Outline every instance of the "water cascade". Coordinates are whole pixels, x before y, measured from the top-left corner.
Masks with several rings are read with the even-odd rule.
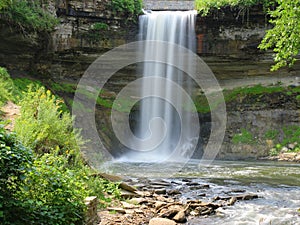
[[[135,127],[135,135],[142,139],[146,139],[151,135],[154,141],[164,136],[163,140],[159,144],[155,143],[147,143],[147,146],[143,145],[139,147],[140,151],[132,151],[126,155],[126,159],[130,161],[144,161],[159,162],[167,160],[179,160],[185,157],[190,157],[192,153],[188,150],[195,148],[197,144],[199,136],[191,136],[190,128],[192,129],[193,120],[199,118],[193,118],[192,114],[184,109],[185,101],[181,94],[172,84],[174,82],[184,89],[190,96],[191,92],[191,79],[182,71],[176,68],[176,62],[188,62],[184,55],[174,55],[175,48],[179,45],[194,51],[196,42],[195,25],[196,11],[155,11],[151,12],[146,12],[145,15],[140,16],[140,31],[139,35],[141,41],[146,41],[144,45],[141,47],[140,51],[144,51],[145,55],[157,55],[165,57],[168,62],[167,64],[156,62],[148,62],[143,64],[142,72],[143,78],[152,77],[164,78],[168,81],[165,85],[161,85],[161,81],[155,81],[151,83],[144,81],[141,89],[142,95],[145,90],[150,88],[153,93],[164,93],[165,99],[155,97],[146,98],[141,100],[137,127]],[[147,41],[152,41],[173,43],[176,45],[166,48],[162,48],[152,44],[147,45]],[[159,124],[151,123],[154,118],[160,118],[164,125],[163,127]],[[171,104],[167,99],[174,98],[175,104]],[[164,134],[162,130],[166,130]]]

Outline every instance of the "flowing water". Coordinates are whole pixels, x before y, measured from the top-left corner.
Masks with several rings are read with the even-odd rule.
[[[233,206],[218,209],[218,213],[205,218],[201,217],[188,220],[188,224],[201,225],[201,224],[250,225],[296,225],[300,224],[300,214],[298,211],[300,207],[300,165],[298,164],[275,162],[259,162],[255,161],[251,162],[217,161],[208,166],[199,165],[199,161],[194,160],[184,165],[180,163],[165,163],[161,165],[154,163],[138,163],[110,162],[103,165],[100,170],[134,179],[159,179],[174,183],[174,189],[179,189],[182,194],[182,200],[187,199],[199,199],[207,200],[217,196],[224,196],[237,192],[258,194],[259,198],[252,200],[238,202]],[[183,181],[189,179],[193,182],[209,184],[210,188],[206,192],[205,197],[201,197],[201,190],[194,190],[185,185]]]
[[[135,133],[139,138],[150,141],[141,143],[137,150],[129,153],[123,157],[124,160],[137,161],[163,161],[169,158],[172,153],[175,159],[183,156],[192,146],[196,147],[199,134],[191,137],[191,133],[192,126],[186,126],[191,123],[191,113],[184,110],[182,106],[185,104],[184,96],[179,91],[175,83],[181,87],[185,85],[185,90],[188,94],[191,90],[189,80],[182,71],[176,69],[176,62],[188,62],[184,55],[179,55],[175,56],[174,52],[179,45],[191,50],[195,49],[195,44],[196,38],[194,29],[195,25],[196,11],[161,11],[157,12],[149,12],[140,17],[140,40],[145,41],[145,45],[140,48],[148,58],[150,55],[164,57],[168,63],[153,62],[147,62],[143,64],[142,73],[144,78],[162,78],[166,80],[165,85],[161,85],[162,80],[154,80],[153,85],[149,86],[149,80],[144,81],[141,88],[141,95],[145,97],[146,93],[150,92],[156,95],[160,93],[160,97],[150,96],[142,100],[140,104],[140,112],[138,121],[140,121],[135,129]],[[162,49],[160,44],[155,45],[153,41],[170,43],[175,44]],[[174,156],[173,152],[179,152],[183,154],[178,154]],[[156,120],[158,123],[151,123]]]

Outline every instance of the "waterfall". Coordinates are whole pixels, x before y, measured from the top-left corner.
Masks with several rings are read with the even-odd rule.
[[[184,110],[184,99],[180,93],[169,82],[164,86],[160,85],[160,81],[156,81],[149,87],[149,82],[145,81],[141,87],[142,96],[145,89],[150,88],[155,93],[159,93],[164,92],[165,98],[175,98],[175,105],[180,105],[179,109],[164,99],[153,97],[149,97],[141,100],[138,119],[139,123],[135,129],[135,135],[142,139],[147,139],[150,135],[155,141],[164,135],[164,140],[160,143],[153,143],[153,148],[149,149],[141,144],[140,151],[132,151],[127,154],[126,158],[131,161],[161,162],[170,159],[175,160],[179,160],[184,157],[191,157],[189,150],[197,145],[198,137],[190,137],[189,128],[193,126],[191,113]],[[181,57],[186,56],[174,55],[174,48],[179,45],[194,51],[196,42],[195,25],[196,11],[153,11],[141,16],[139,20],[140,28],[139,36],[141,41],[146,41],[144,45],[141,47],[140,51],[144,51],[145,55],[162,55],[167,58],[169,63],[165,64],[157,62],[147,62],[143,64],[142,72],[143,78],[152,77],[160,77],[175,82],[180,86],[190,95],[191,93],[191,79],[185,74],[172,65],[179,61],[189,61]],[[174,43],[174,47],[169,47],[166,49],[160,49],[147,44],[147,41],[154,41]],[[163,123],[163,127],[159,124],[150,124],[154,118],[160,118]],[[173,154],[180,138],[182,139],[179,147],[180,151]],[[188,127],[188,129],[183,129],[183,126]],[[162,128],[166,131],[164,134]],[[183,135],[180,133],[185,132]]]

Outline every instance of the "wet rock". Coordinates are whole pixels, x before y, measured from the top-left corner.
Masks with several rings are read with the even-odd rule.
[[[166,189],[162,188],[163,189],[157,189],[153,191],[155,192],[153,193],[162,195],[166,194],[167,190],[166,192]]]
[[[256,194],[246,194],[244,195],[236,196],[234,197],[238,200],[250,200],[258,198],[258,195]]]
[[[201,197],[205,197],[206,195],[206,193],[199,193],[198,196]]]
[[[182,193],[180,191],[175,189],[176,190],[171,190],[167,191],[167,194],[170,195],[179,195]]]
[[[161,186],[166,187],[172,185],[170,183],[162,180],[160,181],[151,181],[149,184],[152,186]]]
[[[190,186],[200,186],[200,184],[196,182],[190,182],[192,181],[189,182],[185,185]]]
[[[179,223],[185,223],[187,221],[185,211],[183,210],[179,211],[173,218],[173,220]]]
[[[229,200],[227,205],[231,206],[234,205],[237,200],[237,198],[235,197],[231,197]]]
[[[176,222],[173,221],[169,219],[163,218],[153,218],[149,221],[149,225],[176,225]]]
[[[121,190],[121,197],[125,199],[134,198],[135,197],[139,197],[140,195],[136,192],[130,192],[125,190]]]

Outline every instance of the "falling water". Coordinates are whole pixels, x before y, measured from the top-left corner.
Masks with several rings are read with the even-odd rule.
[[[179,160],[185,157],[190,157],[192,153],[188,151],[197,145],[198,136],[191,137],[189,129],[183,129],[183,125],[192,127],[192,123],[191,113],[187,112],[183,109],[184,99],[181,93],[174,89],[174,87],[168,83],[163,87],[159,81],[155,81],[153,85],[149,87],[149,82],[145,81],[142,87],[142,93],[146,88],[151,88],[154,93],[158,93],[163,92],[167,99],[175,97],[176,105],[182,106],[178,108],[164,99],[153,97],[149,97],[141,101],[140,106],[139,124],[135,132],[139,138],[146,139],[150,136],[155,140],[164,135],[164,139],[159,144],[155,143],[150,144],[153,148],[149,150],[148,147],[141,145],[139,151],[130,152],[129,160],[134,161],[152,161]],[[175,49],[179,45],[194,51],[196,41],[195,32],[195,25],[196,11],[158,11],[156,12],[149,12],[140,17],[140,39],[146,42],[146,44],[141,47],[140,51],[144,51],[145,55],[149,55],[162,56],[166,58],[168,62],[167,64],[156,62],[148,62],[143,64],[143,77],[161,77],[175,82],[180,86],[190,95],[191,89],[190,85],[191,79],[181,71],[176,68],[176,62],[189,62],[185,55],[174,55]],[[163,49],[152,44],[148,46],[147,41],[153,41],[173,43],[176,45]],[[150,124],[154,118],[159,118],[164,122],[164,126]],[[164,128],[165,133],[161,132]],[[180,148],[180,151],[174,150]]]

